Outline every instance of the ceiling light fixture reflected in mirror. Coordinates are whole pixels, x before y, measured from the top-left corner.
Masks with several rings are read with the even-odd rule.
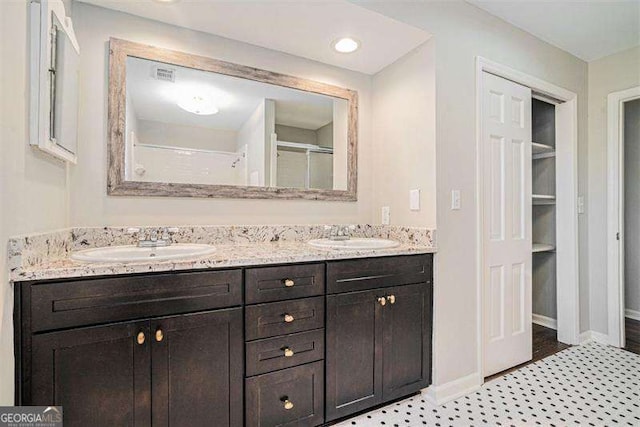
[[[180,98],[177,103],[179,107],[188,112],[199,115],[213,115],[218,113],[219,111],[212,98],[205,95],[193,94],[189,94]]]
[[[358,40],[350,37],[345,37],[338,39],[332,43],[333,49],[339,53],[352,53],[359,49],[361,44]]]

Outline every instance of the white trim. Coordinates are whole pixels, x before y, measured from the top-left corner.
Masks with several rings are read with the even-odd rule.
[[[539,325],[556,330],[557,330],[557,319],[552,318],[538,314],[534,313],[532,315],[532,322]]]
[[[606,345],[611,345],[608,335],[600,332],[589,330],[591,331],[586,331],[580,334],[580,339],[579,344],[582,345],[586,344],[590,342],[595,342]]]
[[[563,232],[563,240],[567,246],[564,253],[568,267],[562,281],[558,281],[564,286],[558,286],[558,295],[563,295],[558,299],[559,326],[558,334],[562,341],[571,344],[580,343],[579,288],[578,243],[577,190],[578,186],[577,167],[577,94],[543,80],[479,56],[476,59],[476,251],[476,295],[477,327],[476,336],[477,362],[481,378],[483,378],[484,356],[482,339],[483,335],[483,279],[482,270],[484,262],[483,253],[484,246],[482,228],[483,220],[482,209],[483,163],[481,145],[482,137],[481,120],[482,105],[481,101],[482,89],[482,73],[487,72],[507,79],[530,88],[539,95],[551,98],[565,104],[571,120],[564,132],[571,136],[564,146],[565,160],[568,164],[558,164],[562,159],[557,158],[556,170],[562,167],[565,177],[569,180],[563,193],[566,199],[565,208],[571,206],[568,213],[562,216]]]
[[[625,308],[625,317],[628,318],[638,321],[640,321],[640,311],[635,310],[627,308],[626,310]]]
[[[422,390],[422,394],[429,403],[437,406],[456,399],[460,397],[474,392],[481,388],[484,379],[480,376],[479,372],[474,373],[438,386],[434,385]]]
[[[608,326],[609,339],[613,346],[624,347],[625,343],[624,328],[624,275],[620,273],[624,271],[624,232],[624,187],[623,170],[624,146],[621,142],[623,119],[623,103],[640,98],[640,86],[609,94],[607,111],[608,121],[608,146],[607,150],[608,174],[607,196],[608,202],[607,223],[607,270]],[[617,241],[616,234],[620,233],[621,239]]]

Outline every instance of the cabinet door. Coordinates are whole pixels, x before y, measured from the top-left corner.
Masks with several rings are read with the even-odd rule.
[[[408,285],[385,289],[387,296],[387,305],[382,309],[383,325],[383,370],[384,384],[383,397],[384,401],[395,399],[417,391],[425,387],[430,383],[431,367],[431,334],[432,322],[431,318],[432,306],[431,285],[424,283],[415,285]]]
[[[384,290],[375,290],[333,295],[327,298],[326,349],[326,420],[330,421],[357,412],[382,402],[382,319],[381,312],[383,308],[377,301],[377,297],[384,295]]]
[[[63,405],[64,426],[106,426],[150,426],[150,381],[149,362],[150,358],[148,322],[133,322],[97,327],[84,328],[43,334],[33,336],[31,387],[32,400],[23,404],[40,406]]]
[[[242,308],[224,310],[156,319],[151,321],[152,355],[151,360],[153,408],[152,412],[153,426],[213,426],[220,427],[243,426],[243,359]]]

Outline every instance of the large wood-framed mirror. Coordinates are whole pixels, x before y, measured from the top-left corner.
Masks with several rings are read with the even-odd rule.
[[[110,42],[108,128],[108,194],[116,196],[144,196],[299,199],[357,201],[357,150],[358,96],[356,91],[310,80],[195,55],[112,38]]]

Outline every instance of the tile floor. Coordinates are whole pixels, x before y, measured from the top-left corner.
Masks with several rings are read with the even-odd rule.
[[[336,425],[340,427],[359,426],[378,426],[409,427],[425,425],[430,426],[559,426],[640,426],[640,355],[619,349],[595,343],[572,347],[486,383],[479,391],[438,407],[431,405],[423,398],[416,396],[348,420]]]

